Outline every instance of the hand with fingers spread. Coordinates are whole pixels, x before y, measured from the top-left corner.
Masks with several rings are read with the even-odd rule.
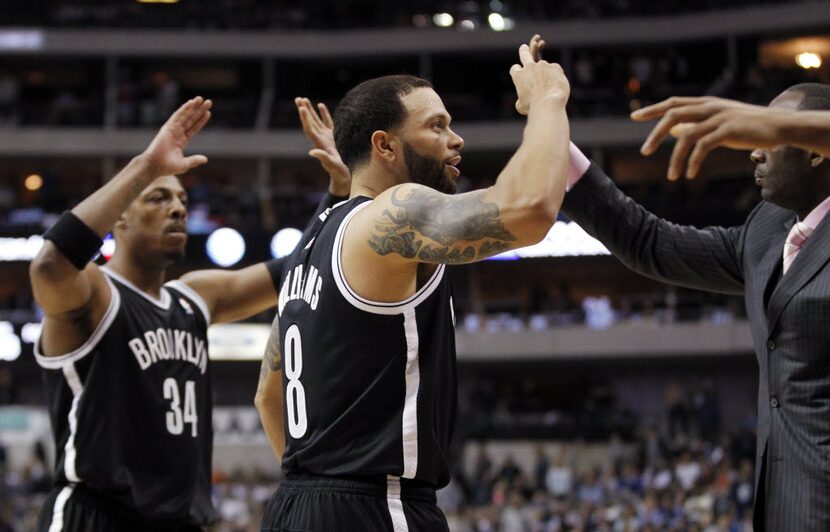
[[[349,169],[343,162],[335,146],[333,130],[334,126],[331,114],[324,103],[317,103],[318,113],[309,99],[297,97],[294,101],[297,108],[304,132],[314,147],[308,154],[319,161],[330,177],[329,192],[335,196],[349,196],[351,177]]]
[[[705,157],[716,147],[744,150],[774,146],[788,142],[782,136],[780,125],[787,112],[716,97],[674,97],[631,113],[632,120],[643,121],[660,118],[641,148],[641,153],[648,155],[654,153],[663,140],[670,134],[678,139],[673,149],[668,171],[668,180],[675,180],[684,174],[690,179],[696,176]]]
[[[184,151],[188,143],[206,124],[211,116],[212,101],[197,97],[187,101],[168,119],[142,154],[153,176],[176,175],[184,173],[207,162],[207,157],[203,155],[184,156]]]
[[[704,159],[714,148],[723,147],[739,150],[749,150],[787,145],[830,156],[830,111],[803,111],[779,109],[753,105],[715,97],[673,97],[664,101],[633,112],[630,118],[639,121],[661,118],[641,148],[641,153],[649,155],[653,153],[667,135],[671,134],[678,139],[673,150],[667,178],[674,181],[682,174],[687,161],[686,176],[691,179],[697,175]]]
[[[527,115],[531,106],[536,102],[547,99],[555,100],[563,104],[567,103],[570,91],[569,83],[561,67],[557,64],[549,63],[541,59],[541,52],[546,44],[539,35],[534,35],[529,44],[523,44],[519,49],[520,64],[514,64],[509,71],[517,91],[516,110],[523,115]]]

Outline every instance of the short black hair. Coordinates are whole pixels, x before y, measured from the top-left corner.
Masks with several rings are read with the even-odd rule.
[[[371,152],[371,135],[378,130],[389,131],[402,124],[406,116],[406,110],[400,98],[419,88],[432,88],[432,84],[424,79],[408,75],[390,75],[364,81],[350,90],[336,108],[333,119],[335,145],[343,161],[350,171],[354,171],[356,167],[365,162]]]
[[[818,83],[802,83],[788,87],[787,92],[797,92],[804,95],[798,107],[799,110],[830,110],[830,85]]]

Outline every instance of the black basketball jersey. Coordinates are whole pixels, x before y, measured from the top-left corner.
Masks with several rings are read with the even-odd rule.
[[[112,293],[111,303],[98,327],[84,345],[67,355],[43,357],[36,346],[35,357],[43,369],[56,447],[56,480],[59,485],[71,486],[79,483],[134,510],[149,519],[182,519],[205,525],[215,519],[211,499],[212,407],[207,338],[209,311],[199,295],[182,282],[174,281],[164,285],[161,300],[155,300],[112,271],[103,268]]]
[[[441,488],[449,482],[448,452],[456,408],[456,371],[454,325],[449,277],[441,264],[408,300],[398,303],[378,303],[364,299],[351,289],[339,265],[344,231],[352,216],[371,202],[370,198],[358,197],[338,205],[320,216],[305,234],[285,265],[279,299],[279,323],[282,340],[286,418],[286,448],[282,465],[286,471],[335,476],[388,476],[422,480]]]

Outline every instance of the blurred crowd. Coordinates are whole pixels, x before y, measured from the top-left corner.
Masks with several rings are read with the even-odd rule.
[[[672,439],[661,438],[654,429],[646,429],[634,443],[625,443],[613,438],[608,444],[608,465],[582,463],[560,452],[551,457],[540,449],[532,471],[523,471],[508,454],[498,462],[481,450],[471,472],[458,470],[449,485],[438,493],[438,500],[454,532],[655,531],[750,532],[754,484],[752,456],[752,435],[749,430],[711,440],[678,436]],[[265,474],[237,472],[231,475],[215,474],[214,501],[220,520],[209,530],[219,532],[244,532],[257,530],[265,504],[278,484],[278,480]],[[17,472],[4,467],[4,453],[0,447],[0,532],[33,530],[37,515],[49,489],[49,473],[41,455]]]
[[[457,435],[455,466],[451,483],[438,493],[438,502],[448,518],[452,532],[665,531],[750,532],[754,487],[754,417],[750,417],[726,430],[720,429],[719,406],[706,386],[688,389],[689,395],[673,394],[670,386],[661,413],[653,425],[633,417],[628,430],[586,440],[581,432],[528,440],[514,434]],[[280,480],[260,471],[249,469],[230,472],[215,471],[213,496],[219,520],[210,530],[214,532],[245,532],[257,530],[265,504]],[[37,512],[49,489],[50,477],[42,444],[37,444],[28,463],[15,469],[6,466],[6,452],[0,444],[0,532],[32,530]],[[597,413],[581,412],[587,423],[593,423]],[[524,454],[522,461],[514,453]]]
[[[456,475],[450,485],[439,493],[439,500],[451,524],[451,530],[462,532],[645,531],[655,530],[725,532],[750,532],[754,482],[751,449],[741,449],[729,435],[716,441],[678,437],[671,440],[662,439],[654,429],[648,429],[631,445],[625,446],[612,440],[608,445],[611,465],[579,464],[560,453],[552,458],[540,451],[532,472],[522,471],[508,456],[500,463],[493,463],[485,453],[481,454],[471,475],[467,477]],[[743,436],[751,443],[751,433]]]

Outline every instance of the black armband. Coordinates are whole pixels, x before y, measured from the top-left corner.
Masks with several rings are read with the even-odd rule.
[[[283,280],[283,275],[284,267],[287,257],[269,260],[264,263],[270,275],[276,292],[279,293],[280,287]]]
[[[51,226],[42,237],[46,240],[50,240],[67,259],[79,270],[83,270],[99,251],[104,241],[88,226],[80,219],[70,211],[65,211],[56,223]]]

